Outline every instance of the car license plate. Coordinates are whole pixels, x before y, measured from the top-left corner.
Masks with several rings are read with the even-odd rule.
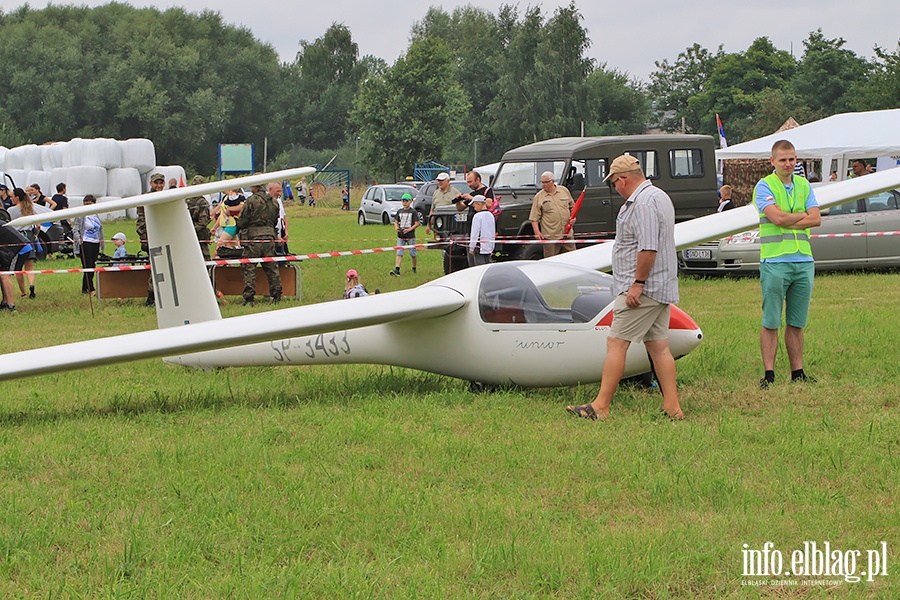
[[[685,257],[688,259],[711,259],[711,250],[705,249],[689,249],[685,251]]]
[[[468,216],[466,212],[459,212],[454,215],[454,220],[457,222],[467,222],[467,216]]]

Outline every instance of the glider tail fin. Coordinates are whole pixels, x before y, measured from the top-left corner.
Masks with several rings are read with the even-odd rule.
[[[151,280],[155,297],[158,325],[160,329],[222,318],[211,282],[186,203],[182,200],[145,206],[145,214],[150,248]]]

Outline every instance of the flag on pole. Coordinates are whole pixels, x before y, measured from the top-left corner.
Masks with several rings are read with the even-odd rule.
[[[720,148],[723,149],[727,148],[727,144],[721,119],[717,112],[716,117],[718,132],[720,143]]]

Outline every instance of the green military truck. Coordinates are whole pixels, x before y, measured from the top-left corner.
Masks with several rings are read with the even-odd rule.
[[[540,189],[540,174],[546,171],[553,172],[558,184],[567,187],[575,200],[585,190],[585,197],[574,228],[576,240],[614,237],[616,215],[624,201],[610,184],[602,182],[614,157],[627,152],[640,160],[645,174],[654,184],[668,193],[674,204],[677,222],[716,212],[718,204],[714,141],[712,137],[700,135],[637,135],[609,137],[572,137],[551,139],[516,148],[505,153],[495,175],[487,184],[500,199],[501,212],[497,219],[497,243],[493,260],[520,259],[536,259],[543,256],[541,245],[520,243],[534,238],[529,215],[534,196]],[[467,231],[467,211],[458,212],[453,204],[436,209],[433,228],[439,241],[452,242],[444,249],[444,269],[447,273],[466,267],[465,246]]]

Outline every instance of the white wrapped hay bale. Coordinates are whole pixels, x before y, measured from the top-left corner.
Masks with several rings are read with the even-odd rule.
[[[6,168],[6,156],[8,152],[8,148],[4,147],[5,146],[0,146],[0,172],[5,172]]]
[[[156,165],[155,148],[151,140],[143,138],[134,138],[118,142],[122,153],[122,168],[136,168],[141,175],[148,174]]]
[[[19,187],[24,189],[28,184],[27,180],[28,172],[23,169],[6,169],[6,174],[12,179],[11,183],[7,178],[6,183],[10,188],[15,187]]]
[[[43,169],[42,156],[42,152],[41,147],[33,144],[23,146],[23,164],[22,168],[27,171],[35,171]]]
[[[42,160],[42,171],[52,172],[52,169],[63,167],[63,159],[67,142],[58,142],[41,146]]]
[[[25,152],[24,147],[20,146],[9,149],[6,155],[6,160],[5,171],[8,172],[15,170],[24,170],[25,158]]]
[[[67,183],[68,193],[73,195],[80,196],[91,194],[98,198],[102,197],[107,195],[107,169],[96,166],[72,166],[67,169]]]
[[[134,220],[136,220],[138,216],[138,210],[135,206],[134,208],[130,208],[126,209],[126,218]]]
[[[84,205],[83,196],[75,196],[67,195],[69,203],[69,207],[72,208],[80,207]]]
[[[126,197],[140,195],[142,192],[141,176],[137,168],[107,169],[107,194],[111,196]]]
[[[25,185],[37,184],[44,195],[50,197],[55,193],[55,189],[51,189],[51,173],[42,170],[37,171],[30,171],[27,176]]]
[[[69,168],[65,167],[58,167],[60,168],[55,168],[50,171],[50,190],[54,193],[56,193],[56,186],[60,183],[64,183],[68,185],[68,174]],[[68,189],[67,194],[68,196]]]
[[[62,167],[66,167],[81,166],[81,151],[84,145],[84,140],[81,138],[74,138],[68,141],[63,151],[63,157]]]
[[[126,217],[126,210],[118,210],[102,213],[98,213],[99,218],[103,221],[109,221],[118,219],[122,219]],[[120,200],[122,197],[112,196],[97,197],[97,204],[102,206],[105,203]]]
[[[105,169],[116,168],[121,168],[122,162],[122,151],[118,141],[106,138],[87,139],[75,138],[66,145],[66,162],[61,166],[97,166]]]

